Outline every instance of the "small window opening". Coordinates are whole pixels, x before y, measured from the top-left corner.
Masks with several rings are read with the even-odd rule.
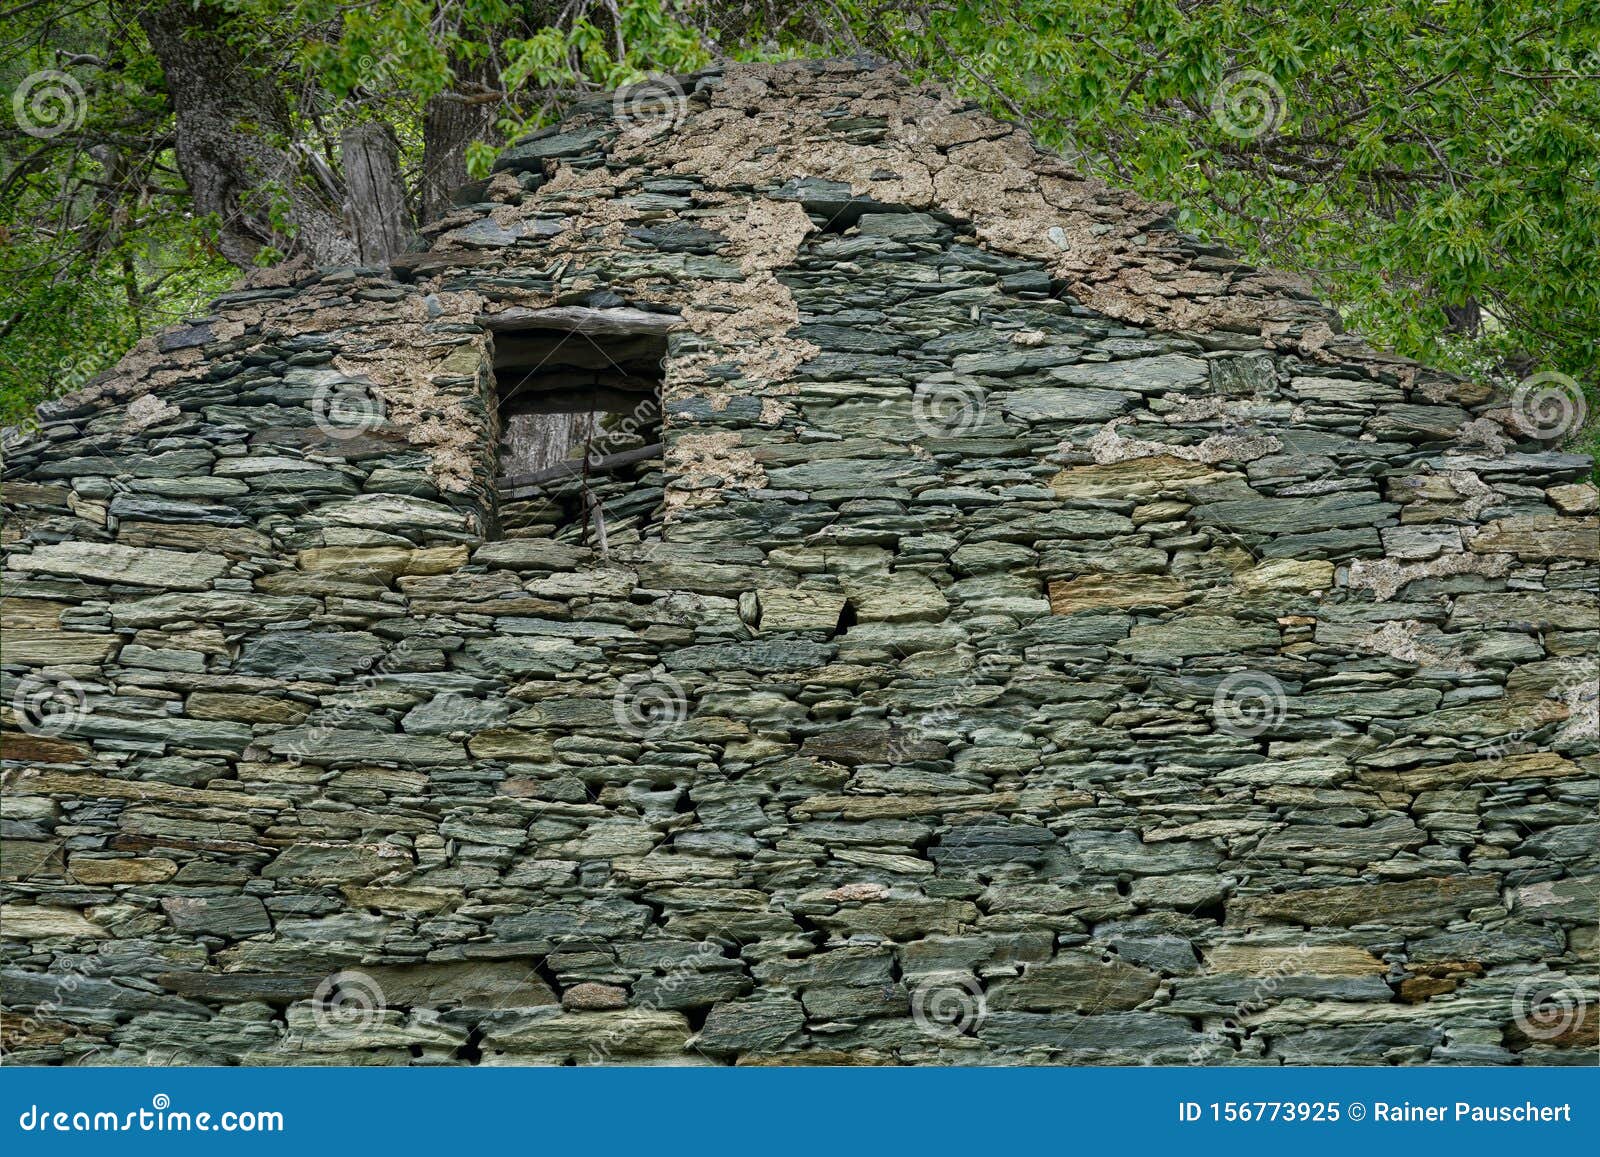
[[[670,317],[644,322],[631,318],[632,329],[603,315],[636,311],[539,311],[578,314],[588,327],[498,326],[494,338],[494,368],[499,418],[499,524],[504,538],[546,538],[589,545],[603,554],[617,544],[660,539],[665,477],[662,470],[661,385]]]

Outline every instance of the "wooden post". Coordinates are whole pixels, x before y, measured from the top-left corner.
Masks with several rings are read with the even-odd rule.
[[[345,209],[361,265],[383,265],[392,257],[405,251],[411,240],[413,228],[398,162],[398,146],[390,127],[377,122],[366,122],[346,128],[340,137],[343,163],[349,194]]]

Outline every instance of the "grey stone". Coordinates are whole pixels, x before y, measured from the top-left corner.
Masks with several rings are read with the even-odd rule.
[[[162,899],[162,909],[173,926],[180,931],[211,934],[234,938],[270,931],[272,923],[261,901],[253,896],[176,896]]]

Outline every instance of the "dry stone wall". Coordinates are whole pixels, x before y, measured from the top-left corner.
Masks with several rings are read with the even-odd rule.
[[[92,390],[49,406],[5,458],[3,981],[7,1059],[27,1063],[1594,1063],[1597,503],[1588,460],[1537,443],[1487,391],[1361,347],[1308,295],[1166,228],[1159,209],[1075,178],[1008,127],[868,64],[834,61],[692,76],[664,125],[619,97],[513,148],[414,261],[235,291],[204,317],[150,339]],[[504,534],[495,492],[494,326],[531,323],[668,330],[658,515],[592,547]]]

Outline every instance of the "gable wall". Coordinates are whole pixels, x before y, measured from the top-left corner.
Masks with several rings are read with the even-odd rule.
[[[787,172],[749,191],[691,173],[668,147],[655,164],[602,164],[616,131],[579,127],[524,147],[478,203],[438,228],[437,263],[395,280],[346,274],[222,301],[212,319],[151,342],[94,399],[56,407],[43,436],[7,454],[5,702],[66,708],[6,738],[5,996],[15,1059],[193,1063],[748,1062],[806,1053],[836,1061],[1278,1062],[1563,1060],[1592,1043],[1593,1019],[1537,1022],[1530,1001],[1548,991],[1593,1009],[1595,515],[1587,461],[1493,434],[1481,391],[1272,323],[1172,332],[1089,308],[1046,257],[974,244],[973,229]],[[678,313],[666,368],[665,542],[614,541],[605,560],[574,544],[496,540],[487,315],[574,306]],[[699,96],[678,138],[744,104],[743,79]],[[1255,276],[1192,244],[1187,257],[1227,281]],[[354,384],[358,398],[328,421],[328,391]],[[873,124],[844,123],[839,136],[870,150]]]

